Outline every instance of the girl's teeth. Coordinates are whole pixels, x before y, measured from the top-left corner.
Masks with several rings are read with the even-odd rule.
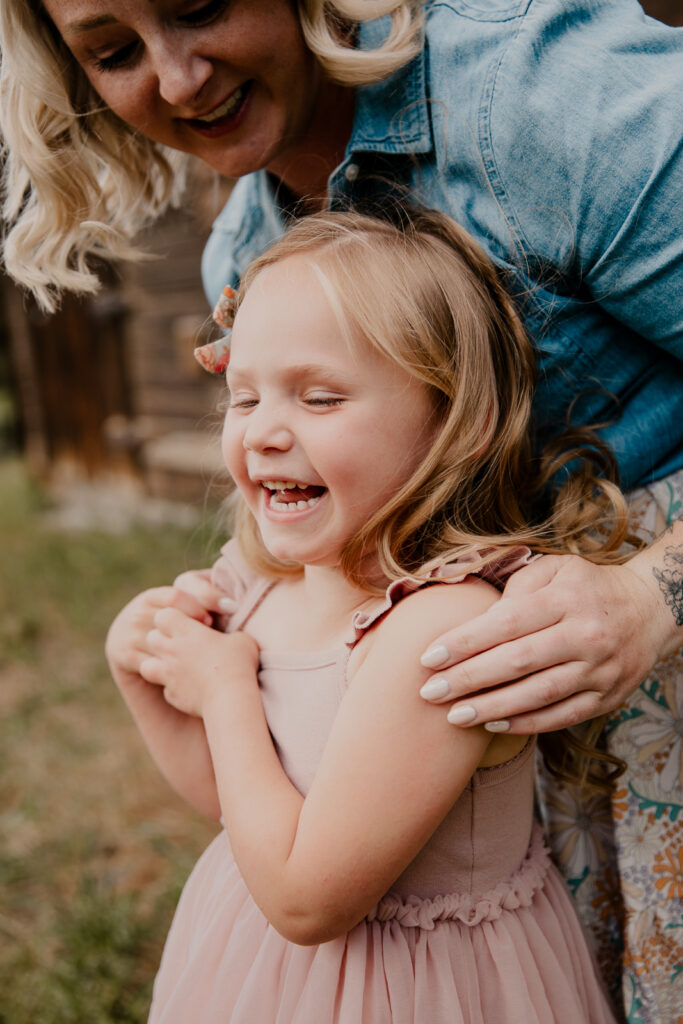
[[[271,509],[281,511],[285,509],[289,511],[303,510],[309,507],[313,507],[319,500],[319,496],[306,500],[300,500],[296,502],[284,502],[278,501],[277,491],[270,494],[269,503]]]

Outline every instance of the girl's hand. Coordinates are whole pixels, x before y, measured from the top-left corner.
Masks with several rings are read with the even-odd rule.
[[[165,699],[169,704],[185,714],[202,717],[208,701],[217,688],[235,684],[236,680],[252,680],[256,685],[259,660],[258,646],[255,641],[245,633],[239,632],[228,634],[216,631],[191,618],[176,608],[167,607],[155,612],[153,627],[146,636],[145,645],[150,654],[141,661],[140,673],[147,682],[163,687]]]
[[[175,587],[160,587],[144,591],[127,604],[118,615],[109,629],[105,647],[106,656],[112,668],[132,674],[140,674],[141,662],[150,655],[146,642],[148,634],[154,625],[154,617],[160,609],[176,609],[188,617],[209,626],[212,624],[212,618],[199,601],[189,593]]]
[[[235,609],[235,602],[222,591],[211,583],[211,570],[195,570],[182,573],[174,580],[174,587],[187,593],[196,599],[206,611],[221,615],[231,615]]]
[[[464,726],[485,723],[490,731],[521,734],[557,730],[616,709],[642,681],[665,650],[672,622],[659,596],[651,572],[637,571],[638,557],[624,566],[595,565],[577,556],[546,556],[515,573],[508,581],[502,599],[482,615],[437,638],[421,659],[423,665],[438,670],[420,691],[425,699],[438,703],[457,701],[447,715],[453,724]]]

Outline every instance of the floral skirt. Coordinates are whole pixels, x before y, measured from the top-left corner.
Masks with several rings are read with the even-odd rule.
[[[591,794],[586,800],[576,788],[560,784],[539,767],[539,807],[556,862],[570,886],[616,1006],[623,1000],[623,1019],[630,1024],[683,1024],[683,649],[658,663],[645,681],[607,721],[604,736],[607,749],[625,761],[628,766],[611,797]],[[629,495],[635,531],[651,541],[683,513],[683,470]]]

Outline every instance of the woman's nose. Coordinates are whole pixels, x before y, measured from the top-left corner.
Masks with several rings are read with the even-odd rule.
[[[159,94],[165,102],[172,106],[188,108],[186,116],[191,116],[195,113],[205,113],[205,110],[197,110],[198,98],[203,88],[212,75],[213,69],[211,61],[196,51],[189,40],[181,42],[177,35],[164,40],[156,47],[152,56],[158,83]]]

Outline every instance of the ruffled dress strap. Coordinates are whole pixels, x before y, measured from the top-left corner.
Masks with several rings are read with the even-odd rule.
[[[357,610],[352,617],[351,631],[346,642],[351,647],[362,637],[364,633],[384,617],[399,601],[426,586],[438,584],[457,584],[472,576],[478,576],[501,590],[507,580],[514,572],[542,556],[533,552],[525,545],[500,550],[500,556],[480,567],[476,567],[487,553],[487,549],[466,554],[450,562],[437,566],[423,577],[406,576],[390,583],[381,602],[369,610]]]
[[[236,602],[237,607],[234,614],[220,617],[217,623],[219,629],[231,632],[241,629],[269,590],[274,586],[276,580],[262,577],[249,566],[241,552],[238,543],[235,539],[231,539],[221,549],[220,556],[211,569],[211,583]]]

